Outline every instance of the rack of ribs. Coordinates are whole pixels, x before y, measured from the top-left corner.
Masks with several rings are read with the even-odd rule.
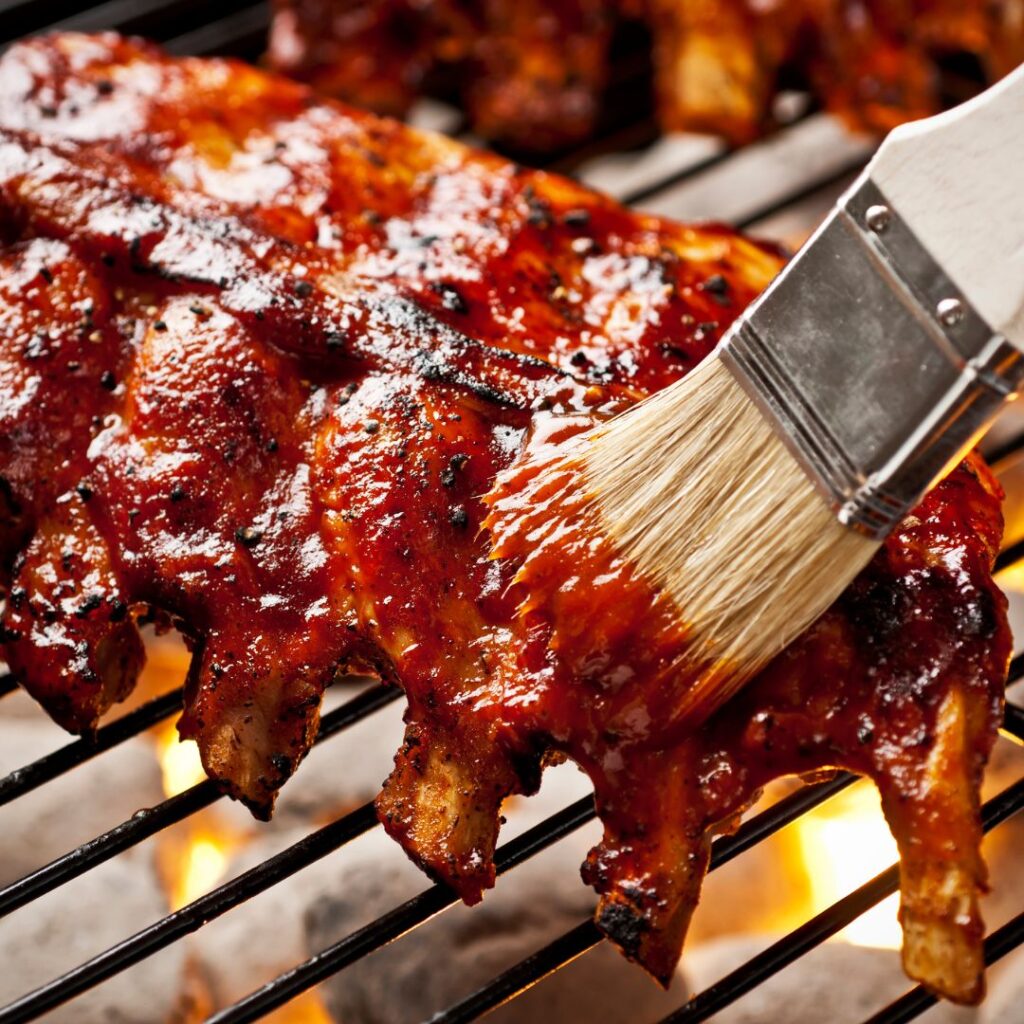
[[[885,132],[900,122],[937,112],[942,103],[944,64],[992,82],[1024,61],[1024,3],[1019,0],[781,0],[769,3],[740,0],[560,0],[556,4],[528,0],[276,0],[267,56],[274,68],[308,82],[331,95],[392,115],[405,113],[417,95],[448,77],[457,86],[475,132],[518,151],[549,152],[577,143],[594,132],[613,72],[615,31],[622,23],[641,22],[649,32],[658,112],[663,129],[709,132],[745,143],[772,124],[772,103],[782,82],[808,87],[828,109],[840,112],[855,125]],[[615,87],[637,89],[634,107],[645,102],[643,85]]]
[[[595,423],[686,374],[782,265],[779,253],[721,226],[684,226],[637,214],[579,185],[318,97],[306,87],[230,60],[172,59],[153,46],[112,36],[60,35],[16,45],[0,59],[0,571],[5,596],[0,653],[19,681],[63,727],[82,734],[134,687],[143,658],[139,620],[180,628],[193,651],[179,733],[197,741],[208,774],[263,818],[312,743],[323,689],[344,671],[373,672],[407,694],[407,736],[377,803],[384,827],[424,869],[474,904],[491,884],[502,799],[535,791],[545,765],[570,757],[592,778],[605,833],[583,870],[600,894],[597,922],[621,949],[666,984],[676,964],[716,834],[731,829],[770,779],[845,767],[873,779],[901,851],[906,969],[952,1000],[976,1001],[982,986],[979,783],[998,726],[1010,643],[1003,599],[990,576],[1002,529],[999,488],[978,456],[955,468],[902,524],[839,601],[746,689],[695,731],[673,713],[687,682],[673,674],[665,607],[618,566],[544,531],[543,500],[520,507],[536,528],[530,540],[508,526],[523,452]]]

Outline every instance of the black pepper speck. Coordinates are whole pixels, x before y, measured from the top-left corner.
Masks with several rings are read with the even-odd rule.
[[[86,618],[91,612],[100,607],[102,600],[102,594],[94,592],[86,597],[75,613],[76,617],[82,619]]]
[[[237,541],[248,547],[253,547],[259,543],[262,539],[262,531],[255,527],[251,526],[237,528],[235,536]]]
[[[468,312],[469,307],[465,299],[456,287],[444,282],[432,282],[429,287],[436,294],[441,298],[443,308],[449,311],[464,314]]]
[[[701,290],[712,296],[715,302],[721,306],[728,307],[731,303],[730,287],[729,282],[722,274],[713,274],[706,279],[700,286]]]

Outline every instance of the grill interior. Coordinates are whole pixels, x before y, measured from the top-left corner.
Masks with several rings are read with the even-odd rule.
[[[646,61],[625,59],[617,63],[616,102],[601,138],[550,163],[643,210],[681,219],[717,219],[793,245],[802,239],[871,154],[872,141],[849,133],[828,116],[810,109],[803,95],[785,93],[778,102],[788,124],[771,137],[734,152],[712,138],[675,136],[652,142],[652,122],[645,106],[620,100],[646,96]],[[263,862],[0,1010],[0,1024],[30,1021],[138,963],[378,826],[372,805],[368,803],[331,822]],[[257,59],[268,25],[268,6],[229,0],[213,5],[195,0],[112,0],[93,6],[66,0],[0,0],[0,46],[28,33],[52,29],[93,31],[112,28],[155,38],[176,54],[222,53]],[[219,1024],[256,1021],[327,978],[421,925],[456,902],[454,892],[435,884],[210,1018]],[[662,1022],[695,1022],[709,1019],[839,931],[898,889],[898,866],[894,864],[680,1006]],[[212,782],[204,781],[147,809],[0,890],[0,917],[6,916],[221,799]],[[11,803],[176,714],[181,704],[181,689],[160,696],[102,727],[93,739],[77,739],[0,779],[0,805]],[[597,945],[603,938],[589,918],[432,1019],[447,1024],[475,1020]],[[744,822],[736,832],[713,843],[712,872],[850,786],[855,777],[844,773],[791,793]],[[593,801],[587,796],[501,846],[495,859],[500,875],[510,871],[595,818]],[[324,715],[316,743],[325,743],[402,695],[378,683]],[[1009,421],[994,433],[989,455],[1013,498],[1015,473],[1024,481],[1024,438]],[[919,986],[870,1017],[873,1024],[909,1021],[928,1009],[936,1000]],[[982,811],[986,833],[1024,808],[1024,777],[989,800]],[[414,109],[412,122],[458,134],[464,125],[458,112],[439,101],[425,100]],[[1024,911],[987,937],[986,962],[993,963],[1024,942]],[[999,572],[1024,563],[1024,506],[1020,526],[996,566]],[[1024,745],[1024,707],[1008,703],[1003,736]],[[1011,663],[1009,686],[1024,679],[1024,653]],[[0,698],[16,689],[10,679],[0,679]],[[66,928],[81,927],[69,905]],[[838,977],[832,987],[841,1000],[844,980]]]

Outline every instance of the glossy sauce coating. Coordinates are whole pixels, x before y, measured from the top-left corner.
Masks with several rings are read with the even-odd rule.
[[[447,85],[458,87],[475,133],[524,152],[549,152],[583,141],[600,124],[602,108],[628,102],[632,111],[643,106],[645,87],[632,53],[624,61],[613,45],[617,26],[638,21],[650,32],[660,122],[664,130],[706,131],[744,143],[771,126],[773,103],[781,86],[806,85],[824,105],[858,126],[881,132],[943,108],[943,63],[952,66],[961,90],[968,88],[972,65],[991,83],[1024,61],[1024,32],[1015,0],[627,0],[487,0],[276,0],[268,56],[273,67],[310,83],[323,92],[389,114],[405,113],[419,93]]]
[[[672,726],[673,693],[686,684],[660,666],[658,650],[673,625],[598,552],[575,549],[573,536],[506,552],[484,523],[495,478],[513,482],[524,446],[591,424],[686,373],[780,266],[778,254],[720,227],[683,227],[633,213],[576,185],[316,98],[303,87],[230,61],[170,59],[149,46],[112,37],[59,36],[16,46],[0,60],[0,480],[0,549],[5,557],[4,655],[25,685],[64,726],[82,732],[133,686],[141,657],[135,621],[150,614],[178,623],[195,650],[180,732],[197,739],[209,774],[262,816],[310,746],[323,688],[346,667],[375,671],[407,692],[407,737],[377,804],[386,828],[422,866],[473,903],[491,883],[502,798],[535,789],[544,763],[569,755],[593,778],[606,833],[585,871],[602,896],[597,918],[609,936],[663,982],[669,980],[706,866],[709,842],[774,776],[846,765],[876,780],[904,855],[903,897],[910,971],[958,1000],[981,994],[977,784],[997,726],[1009,642],[1003,601],[989,575],[1001,530],[997,486],[977,459],[956,470],[930,495],[832,611],[692,738]]]

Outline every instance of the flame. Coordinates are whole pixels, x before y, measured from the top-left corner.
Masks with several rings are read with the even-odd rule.
[[[216,816],[201,812],[179,826],[166,838],[165,871],[172,909],[178,909],[212,890],[224,877],[231,854],[238,845],[238,839],[218,824]],[[195,741],[179,741],[174,723],[167,723],[159,728],[156,736],[157,754],[162,774],[164,792],[169,797],[176,796],[206,778]]]
[[[802,817],[795,825],[797,843],[813,901],[813,912],[817,913],[846,895],[898,860],[898,850],[882,814],[877,793],[868,783],[859,783]],[[852,944],[883,948],[900,949],[902,937],[897,915],[899,894],[894,894],[848,925],[837,937]]]
[[[226,876],[232,856],[252,835],[212,808],[207,808],[162,832],[158,849],[158,866],[166,888],[171,909],[176,910],[213,890]],[[166,797],[174,797],[207,778],[195,741],[179,739],[174,721],[163,723],[152,731]],[[188,668],[190,654],[181,638],[173,633],[160,636],[146,635],[147,665],[144,681],[150,694],[163,693],[180,684]],[[267,1024],[332,1024],[318,991],[312,990],[299,996],[266,1017]],[[190,1022],[205,1019],[213,1007],[200,1000]],[[210,994],[204,992],[204,999],[209,1002]]]
[[[164,792],[169,797],[180,794],[206,778],[206,774],[202,764],[197,745],[193,740],[179,740],[175,723],[165,723],[160,729],[157,735],[157,749],[162,775]]]
[[[190,903],[211,891],[224,877],[233,845],[224,841],[222,837],[211,833],[206,834],[201,830],[193,830],[186,843],[184,851],[177,859],[176,869],[170,883],[170,907],[175,910]]]
[[[179,741],[175,722],[169,720],[156,727],[154,734],[165,794],[169,797],[177,795],[206,778],[196,743],[192,741]],[[151,693],[164,693],[181,683],[187,672],[191,656],[182,638],[176,632],[158,635],[146,634],[146,662],[141,682]]]
[[[333,1024],[334,1019],[326,1010],[319,995],[316,991],[310,991],[294,999],[285,1006],[262,1019],[269,1024]]]

